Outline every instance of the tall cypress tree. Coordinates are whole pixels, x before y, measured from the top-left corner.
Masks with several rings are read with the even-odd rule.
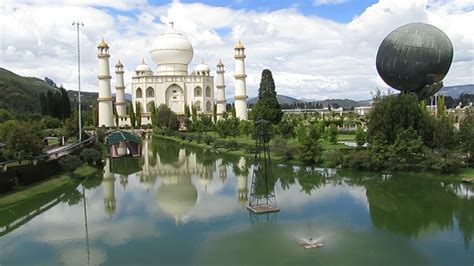
[[[131,127],[134,128],[136,127],[136,122],[135,113],[133,107],[133,103],[130,103],[129,105],[128,112],[129,114]]]
[[[62,117],[63,119],[71,117],[71,105],[69,97],[65,88],[61,86],[60,89],[61,95],[62,113]]]
[[[274,82],[271,71],[265,68],[262,72],[262,76],[259,89],[259,96],[257,102],[252,109],[253,116],[255,121],[262,120],[266,120],[272,122],[273,124],[277,124],[282,120],[283,114],[281,107],[277,100],[276,95],[275,83]]]
[[[136,111],[135,109],[136,113],[135,116],[136,122],[136,126],[137,128],[141,128],[141,104],[142,103],[138,102],[136,104]]]

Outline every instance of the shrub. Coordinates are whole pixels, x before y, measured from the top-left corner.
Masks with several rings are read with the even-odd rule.
[[[280,137],[278,138],[277,138],[273,141],[272,150],[277,156],[281,156],[284,160],[290,160],[294,158],[293,154],[294,152],[294,148],[290,146],[284,138]]]
[[[206,135],[204,136],[203,137],[203,141],[208,145],[209,145],[214,142],[214,138],[212,136]]]
[[[333,167],[333,168],[343,164],[344,162],[344,157],[342,152],[338,149],[330,151],[327,152],[324,160],[327,166],[329,167]]]
[[[96,131],[97,141],[100,143],[104,143],[105,141],[106,129],[103,127],[99,128],[97,128]]]
[[[90,165],[91,165],[95,164],[93,163],[100,164],[102,158],[101,153],[96,150],[92,148],[86,148],[80,153],[80,157],[86,162]]]
[[[358,126],[356,131],[355,134],[355,140],[357,144],[357,146],[361,147],[362,146],[366,143],[366,138],[367,140],[366,134],[362,128],[361,126]]]
[[[213,144],[213,146],[215,149],[220,148],[224,148],[227,142],[222,140],[215,140]]]
[[[67,155],[59,160],[59,163],[64,170],[70,172],[72,172],[83,163],[79,157],[80,156],[74,155]]]
[[[227,141],[225,145],[225,148],[229,150],[235,150],[239,149],[240,146],[239,143],[233,140],[229,141]]]

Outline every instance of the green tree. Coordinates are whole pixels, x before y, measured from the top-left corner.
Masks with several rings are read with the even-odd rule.
[[[264,69],[262,73],[262,76],[259,89],[258,102],[252,107],[253,118],[255,121],[263,119],[271,122],[274,124],[278,124],[282,120],[283,114],[281,107],[277,100],[276,95],[275,84],[270,70]]]
[[[217,104],[214,104],[213,107],[213,119],[214,125],[217,121]]]
[[[101,153],[98,151],[92,148],[85,148],[87,149],[83,149],[80,154],[81,159],[88,163],[90,165],[94,165],[92,164],[96,163],[100,164],[102,157]]]
[[[134,128],[136,128],[136,122],[135,113],[133,108],[133,104],[131,102],[128,107],[128,110],[127,111],[129,115],[131,127]]]
[[[43,146],[42,141],[41,130],[35,127],[28,123],[21,122],[15,123],[12,127],[8,129],[7,138],[6,136],[7,153],[11,154],[15,158],[21,161],[27,158],[33,157],[41,154]]]
[[[208,131],[212,131],[213,125],[213,123],[210,116],[203,114],[200,115],[201,126],[200,131],[206,133]]]
[[[366,142],[366,134],[361,126],[358,126],[355,133],[355,139],[357,146],[362,147]]]
[[[232,108],[231,111],[231,116],[234,118],[236,118],[236,112],[235,103],[233,103],[231,107]]]
[[[59,160],[59,163],[64,170],[70,172],[72,172],[83,163],[77,155],[67,155]]]
[[[300,144],[301,154],[301,158],[303,162],[308,163],[319,163],[322,161],[322,157],[323,149],[320,142],[321,134],[319,130],[314,126],[309,126],[309,130],[303,140]]]
[[[472,165],[474,161],[474,113],[471,111],[467,111],[466,115],[463,121],[460,123],[459,136],[460,141],[462,150],[466,153],[468,158],[468,162]]]
[[[136,128],[141,128],[141,103],[139,102],[136,103],[135,114],[136,124]]]
[[[336,125],[332,123],[331,124],[328,129],[328,140],[333,144],[337,144],[338,133],[338,129]]]
[[[152,124],[153,126],[157,126],[157,112],[156,107],[154,103],[155,102],[151,102],[149,107],[151,110],[151,118]]]
[[[437,103],[437,116],[440,117],[445,115],[446,113],[445,97],[442,95],[438,96],[434,96],[438,98]]]
[[[393,144],[397,138],[398,132],[408,129],[413,129],[417,134],[421,136],[424,143],[429,145],[432,141],[434,122],[432,117],[427,112],[421,108],[417,96],[409,93],[401,93],[398,95],[391,95],[383,97],[378,97],[374,99],[374,107],[369,116],[367,135],[369,143],[373,142],[374,137],[378,136],[389,145]]]
[[[192,111],[191,109],[192,113],[192,119],[193,123],[195,120],[196,122],[198,118],[197,115],[197,110],[195,105],[193,103],[192,107]]]
[[[179,126],[179,122],[178,121],[177,116],[167,105],[163,104],[161,104],[158,108],[156,112],[156,116],[157,126],[160,128],[166,128],[172,130],[177,130]]]

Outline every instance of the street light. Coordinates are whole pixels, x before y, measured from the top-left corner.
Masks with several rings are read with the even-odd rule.
[[[82,140],[82,134],[81,115],[81,89],[80,68],[80,43],[79,32],[79,28],[84,26],[85,25],[81,22],[79,21],[75,21],[71,24],[76,27],[77,35],[77,51],[78,79],[78,120],[79,142],[83,141]]]

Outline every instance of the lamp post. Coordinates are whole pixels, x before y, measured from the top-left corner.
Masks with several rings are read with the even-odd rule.
[[[77,37],[77,52],[78,80],[78,120],[79,142],[83,141],[82,140],[82,134],[81,115],[81,89],[80,68],[80,44],[79,31],[80,27],[82,27],[85,25],[81,22],[79,21],[75,21],[71,24],[76,27]]]

